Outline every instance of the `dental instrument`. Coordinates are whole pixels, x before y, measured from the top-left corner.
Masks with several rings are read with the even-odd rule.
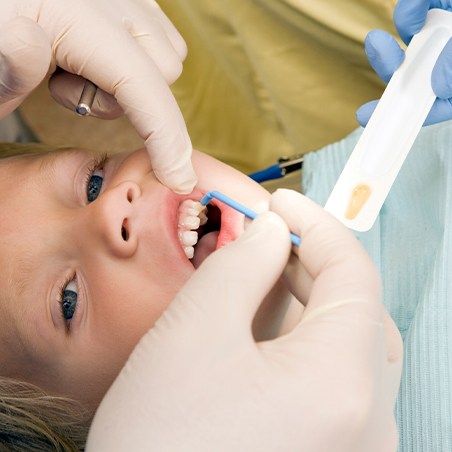
[[[432,8],[428,13],[426,22],[422,30],[413,37],[406,51],[405,60],[392,77],[339,178],[324,208],[347,226],[358,231],[367,231],[372,227],[400,169],[436,98],[431,85],[431,76],[433,68],[442,50],[452,36],[452,12]]]
[[[288,157],[283,157],[279,158],[277,163],[266,168],[262,170],[257,171],[247,175],[252,179],[257,182],[263,182],[281,178],[285,176],[285,175],[302,168],[304,158],[303,155],[298,154]]]
[[[206,206],[210,203],[212,199],[216,199],[241,213],[247,217],[253,220],[257,217],[257,213],[251,209],[247,207],[232,199],[218,191],[211,191],[206,193],[200,201],[201,206]],[[291,232],[291,241],[294,245],[299,247],[301,244],[301,240],[299,236]]]
[[[76,113],[82,116],[86,116],[90,114],[91,110],[96,94],[97,90],[97,86],[89,80],[86,80],[78,103],[76,107]]]

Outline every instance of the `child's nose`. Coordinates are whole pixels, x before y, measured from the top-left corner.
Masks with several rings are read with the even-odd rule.
[[[134,229],[134,213],[136,210],[136,201],[141,195],[141,189],[135,182],[127,181],[107,190],[88,206],[90,213],[88,221],[93,223],[89,227],[94,233],[93,237],[98,240],[101,240],[106,246],[109,252],[119,257],[131,257],[136,251],[138,244],[138,239],[136,231]]]

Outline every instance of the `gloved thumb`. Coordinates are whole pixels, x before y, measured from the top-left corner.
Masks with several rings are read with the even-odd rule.
[[[336,219],[311,200],[292,190],[279,189],[272,194],[270,202],[271,210],[281,215],[287,223],[292,231],[302,237],[302,242],[297,251],[301,263],[314,280],[307,310],[316,305],[324,305],[338,300],[355,299],[366,299],[379,301],[380,281],[376,270],[369,257],[355,236]]]
[[[100,405],[90,431],[87,450],[120,450],[127,443],[135,451],[140,444],[145,451],[148,443],[142,435],[160,423],[164,429],[168,429],[168,420],[197,411],[204,388],[211,389],[210,376],[227,369],[231,359],[236,360],[243,355],[239,352],[254,340],[251,335],[251,321],[257,306],[279,277],[287,261],[290,248],[290,238],[287,226],[276,214],[268,212],[260,215],[235,242],[215,252],[204,261],[149,332],[143,337]],[[151,441],[158,450],[177,450],[167,445],[162,446],[159,439]],[[196,450],[189,447],[184,450]]]
[[[51,62],[51,47],[46,35],[36,22],[24,17],[18,17],[2,25],[0,29],[0,116],[4,116],[14,110],[22,101],[44,78],[48,72]]]

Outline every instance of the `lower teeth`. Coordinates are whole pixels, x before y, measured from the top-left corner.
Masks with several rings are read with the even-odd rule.
[[[187,246],[183,248],[185,249],[184,250],[185,254],[188,259],[193,259],[194,255],[194,247],[192,246]]]
[[[179,240],[188,259],[193,259],[194,253],[194,246],[198,240],[198,234],[196,231],[199,227],[207,223],[206,208],[196,201],[190,200],[186,200],[180,205],[179,209],[180,215],[178,228]]]

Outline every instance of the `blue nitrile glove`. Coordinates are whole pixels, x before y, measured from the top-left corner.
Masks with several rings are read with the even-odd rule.
[[[438,97],[435,102],[424,124],[427,125],[452,119],[452,107],[451,103],[452,93],[452,41],[449,41],[440,55],[432,73],[432,88]],[[394,72],[404,60],[404,52],[393,37],[389,33],[379,30],[373,30],[367,36],[365,42],[366,53],[372,67],[383,81],[388,82]],[[452,0],[399,0],[394,11],[394,22],[401,38],[406,44],[410,42],[414,34],[421,30],[424,24],[428,10],[435,8],[452,11]],[[356,116],[358,121],[362,126],[366,125],[378,102],[374,100],[361,106],[357,111]]]

